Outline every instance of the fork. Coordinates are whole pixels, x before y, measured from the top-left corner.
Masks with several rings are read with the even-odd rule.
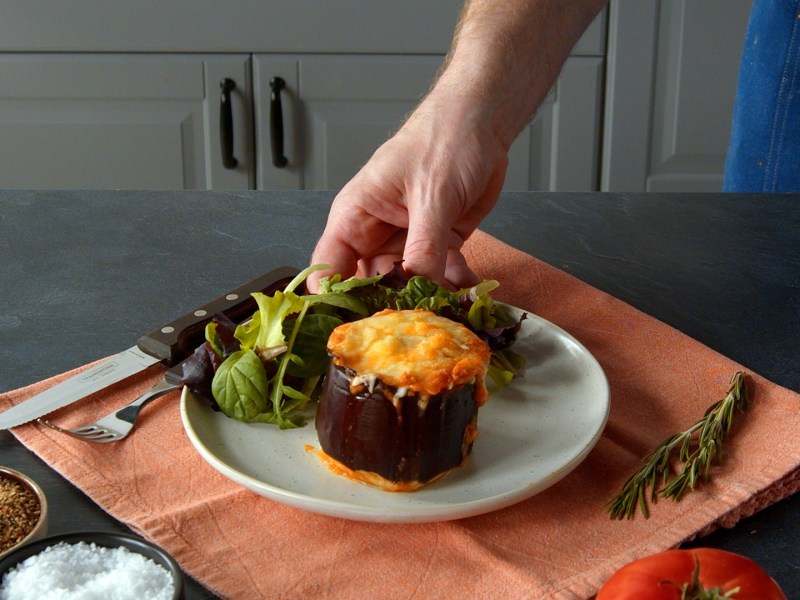
[[[166,373],[165,377],[156,383],[153,387],[126,406],[102,418],[94,423],[71,429],[63,428],[43,418],[39,418],[38,422],[54,430],[88,442],[99,443],[106,443],[115,442],[123,439],[130,433],[141,410],[149,403],[159,397],[171,391],[182,387],[181,376],[172,370]]]

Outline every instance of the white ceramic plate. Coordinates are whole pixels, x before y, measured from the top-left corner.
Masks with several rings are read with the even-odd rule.
[[[239,423],[211,409],[208,404],[184,389],[181,401],[182,422],[194,447],[211,466],[230,479],[260,495],[298,508],[335,517],[376,522],[425,522],[459,519],[503,508],[533,496],[562,479],[582,461],[601,436],[609,411],[609,388],[605,374],[595,358],[572,336],[544,319],[528,314],[514,347],[527,361],[523,374],[502,391],[491,395],[489,401],[480,409],[478,421],[479,436],[467,463],[434,483],[414,493],[387,493],[331,473],[307,447],[319,448],[313,420],[303,428],[281,431],[272,425]]]

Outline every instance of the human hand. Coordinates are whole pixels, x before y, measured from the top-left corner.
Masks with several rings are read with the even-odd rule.
[[[344,277],[388,272],[399,259],[408,273],[428,276],[437,283],[461,288],[477,282],[460,250],[464,242],[496,203],[505,177],[508,149],[552,86],[570,50],[608,0],[583,0],[561,4],[543,0],[497,0],[490,2],[466,2],[445,65],[431,92],[394,137],[385,143],[334,199],[325,229],[312,255],[312,264],[328,263],[331,269],[313,273],[307,281],[310,292],[318,291],[320,277],[337,273]]]
[[[330,269],[313,273],[307,282],[310,292],[319,291],[319,278],[332,274],[368,276],[389,271],[395,262],[402,260],[402,265],[407,273],[427,276],[439,284],[454,288],[465,287],[476,283],[478,279],[468,266],[461,252],[461,246],[495,204],[503,184],[507,165],[507,148],[493,133],[479,109],[453,110],[445,104],[438,109],[434,100],[421,105],[398,132],[377,150],[370,160],[339,193],[332,204],[326,227],[312,255],[311,264],[328,264]]]

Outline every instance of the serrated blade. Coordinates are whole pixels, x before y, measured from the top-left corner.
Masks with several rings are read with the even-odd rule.
[[[11,428],[25,423],[68,405],[76,400],[90,395],[124,379],[160,361],[160,359],[142,352],[138,347],[134,346],[126,350],[108,358],[77,375],[59,383],[13,407],[0,414],[0,430]]]

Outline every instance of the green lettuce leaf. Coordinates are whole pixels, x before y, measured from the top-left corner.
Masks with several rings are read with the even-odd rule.
[[[286,373],[291,376],[305,378],[323,375],[328,368],[329,360],[327,349],[327,342],[333,330],[344,321],[332,315],[309,313],[302,320],[294,340],[292,358],[287,366]],[[284,322],[284,335],[288,338],[291,334],[295,322]]]
[[[241,421],[249,421],[255,418],[267,408],[267,377],[261,361],[252,349],[244,349],[234,353],[224,360],[216,372],[212,381],[212,392],[219,407],[226,416]]]
[[[271,348],[286,343],[282,324],[288,315],[300,312],[306,304],[305,300],[293,292],[282,292],[278,291],[272,296],[268,296],[262,293],[254,293],[253,295],[258,305],[258,313],[259,317],[258,330],[253,344],[254,348]],[[249,334],[248,340],[252,338],[252,333]]]

